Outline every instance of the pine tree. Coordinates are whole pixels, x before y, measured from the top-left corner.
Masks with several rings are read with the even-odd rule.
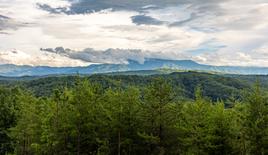
[[[144,96],[143,111],[143,116],[144,126],[145,130],[144,133],[140,133],[140,136],[144,138],[147,142],[147,144],[149,148],[149,153],[153,154],[157,153],[161,154],[166,152],[165,148],[166,144],[166,138],[168,134],[167,129],[170,125],[170,119],[168,113],[170,112],[169,105],[173,103],[174,95],[173,89],[172,88],[170,84],[165,80],[160,78],[161,79],[156,79],[146,88]]]
[[[17,119],[17,123],[16,126],[10,129],[11,131],[10,136],[16,140],[16,148],[15,150],[16,154],[38,154],[40,149],[40,145],[41,125],[41,119],[39,114],[40,108],[40,102],[34,97],[30,94],[24,94],[18,97],[18,107],[19,109],[16,114]]]
[[[234,142],[236,142],[236,133],[237,135],[236,127],[235,114],[233,110],[231,109],[227,109],[225,108],[225,104],[222,102],[217,102],[213,107],[211,112],[212,114],[211,119],[212,119],[211,123],[212,123],[211,129],[212,127],[212,133],[211,133],[213,137],[212,140],[212,146],[209,152],[210,154],[225,155],[237,154],[236,149],[234,146]]]
[[[259,82],[257,82],[255,88],[252,93],[248,95],[246,102],[248,105],[248,110],[245,124],[246,128],[246,134],[248,135],[248,139],[250,144],[250,153],[258,155],[263,155],[268,153],[268,147],[267,149],[268,141],[268,101],[261,91]]]
[[[137,132],[139,128],[139,118],[136,116],[139,111],[140,99],[140,95],[139,90],[133,87],[131,87],[125,90],[120,89],[108,89],[104,96],[105,100],[104,101],[105,103],[106,115],[109,121],[109,125],[111,129],[110,132],[111,137],[115,137],[110,139],[111,146],[111,150],[112,154],[133,154],[138,150],[133,147],[137,144]]]
[[[76,86],[73,90],[73,97],[71,103],[73,106],[73,117],[72,124],[74,127],[72,135],[74,136],[75,140],[75,148],[74,148],[76,153],[79,154],[89,153],[94,154],[98,151],[98,141],[97,143],[98,135],[97,130],[101,127],[99,123],[101,118],[99,118],[100,109],[100,105],[99,102],[101,98],[100,86],[89,83],[89,81],[85,80],[83,81],[78,81],[77,85]]]
[[[13,143],[11,138],[9,135],[9,128],[11,128],[15,126],[16,124],[16,112],[18,108],[17,98],[21,93],[21,92],[18,88],[10,89],[0,87],[0,154],[6,154],[13,151],[14,147],[13,148]]]
[[[212,105],[210,101],[210,100],[205,99],[202,94],[201,88],[199,85],[196,89],[195,94],[195,101],[192,103],[185,104],[183,110],[183,117],[182,119],[177,125],[178,130],[182,133],[183,137],[179,137],[180,140],[183,144],[183,148],[182,152],[186,154],[209,154],[209,152],[212,148],[213,135],[213,123],[211,118],[212,116]]]

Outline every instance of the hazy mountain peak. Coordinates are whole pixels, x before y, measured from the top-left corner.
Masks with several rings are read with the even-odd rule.
[[[143,63],[136,60],[128,59],[128,63],[118,64],[96,64],[85,67],[52,67],[40,66],[36,67],[30,66],[3,65],[0,65],[0,76],[40,76],[49,75],[70,74],[74,74],[78,73],[83,74],[108,73],[116,72],[135,71],[149,71],[162,69],[166,69],[176,71],[193,71],[212,72],[234,74],[268,74],[268,68],[262,67],[248,67],[226,66],[214,66],[199,64],[194,61],[190,60],[174,60],[154,58],[145,58]]]

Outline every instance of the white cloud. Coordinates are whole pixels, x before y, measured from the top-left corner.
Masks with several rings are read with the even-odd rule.
[[[38,54],[34,55],[21,51],[14,49],[13,50],[7,51],[1,51],[0,54],[0,64],[9,64],[26,65],[37,66],[35,65],[42,66],[53,66],[57,67],[72,66],[83,66],[87,64],[88,65],[93,64],[91,63],[86,63],[80,60],[76,60],[66,57],[51,53],[45,52],[41,54]]]
[[[268,29],[268,3],[263,0],[231,0],[211,3],[207,2],[203,4],[198,1],[188,1],[192,3],[184,3],[183,5],[157,9],[151,9],[148,5],[146,11],[142,12],[144,15],[149,16],[162,21],[167,21],[162,25],[137,25],[132,23],[131,16],[141,15],[141,12],[133,11],[111,11],[111,9],[101,11],[88,14],[74,14],[68,15],[63,13],[57,14],[52,14],[37,7],[36,3],[47,4],[53,8],[64,7],[71,7],[70,1],[62,0],[0,0],[0,15],[7,16],[21,28],[15,29],[9,29],[3,30],[9,35],[0,34],[0,53],[0,63],[8,63],[38,65],[45,64],[53,66],[88,65],[88,63],[68,58],[58,55],[50,55],[45,54],[39,50],[40,48],[55,47],[61,46],[80,51],[86,48],[91,48],[104,51],[109,48],[132,49],[140,49],[143,51],[149,51],[153,53],[162,53],[163,57],[170,57],[180,59],[191,58],[200,62],[218,65],[251,65],[268,66],[268,62],[261,56],[266,55],[268,39],[267,35]],[[204,43],[212,40],[224,46],[218,49],[205,51]],[[187,51],[197,50],[202,47],[202,52],[194,55]],[[181,21],[185,24],[171,27],[167,25]],[[23,54],[19,55],[12,52],[16,48]],[[211,43],[206,45],[208,49],[216,44]]]
[[[0,41],[5,42],[0,48],[0,50],[9,50],[15,48],[28,53],[34,57],[40,53],[39,49],[41,48],[62,46],[68,48],[81,50],[82,49],[90,47],[99,50],[104,50],[109,48],[132,49],[140,49],[146,51],[146,50],[157,52],[161,51],[167,55],[182,51],[185,49],[197,47],[201,43],[206,40],[206,36],[201,32],[194,31],[183,28],[176,27],[170,28],[166,26],[154,26],[146,25],[138,26],[131,22],[131,17],[138,14],[138,12],[122,11],[112,12],[108,10],[89,14],[76,14],[72,15],[60,14],[50,14],[33,6],[34,3],[27,2],[28,12],[21,12],[17,17],[14,13],[14,19],[29,21],[26,19],[30,18],[29,22],[33,23],[33,25],[29,27],[21,28],[18,30],[10,32],[12,35],[4,35],[0,36]],[[27,15],[32,13],[36,14],[29,17]],[[13,6],[9,9],[11,10],[18,7]],[[14,5],[21,4],[18,0]],[[39,65],[39,61],[36,61],[35,65]],[[63,66],[66,61],[62,61]],[[20,18],[26,16],[27,18]]]
[[[261,46],[261,47],[254,50],[253,52],[257,55],[259,55],[263,57],[263,56],[268,57],[268,44],[267,44],[263,46]]]
[[[188,5],[180,5],[182,6],[177,6],[164,8],[158,9],[148,10],[148,11],[147,15],[162,21],[175,22],[185,20],[189,18],[191,14],[191,10],[187,9],[190,6]]]

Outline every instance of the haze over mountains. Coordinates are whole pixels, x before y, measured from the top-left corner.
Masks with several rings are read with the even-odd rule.
[[[153,74],[157,74],[159,70],[164,69],[176,72],[177,71],[187,71],[191,70],[193,71],[214,72],[226,74],[268,74],[268,68],[264,67],[250,67],[228,66],[216,66],[200,64],[195,62],[191,60],[170,60],[160,59],[147,58],[143,63],[133,60],[128,60],[128,64],[94,64],[89,66],[83,67],[59,67],[37,66],[22,66],[14,65],[10,64],[0,65],[0,76],[10,76],[14,77],[25,76],[39,76],[52,75],[56,75],[67,74],[65,75],[74,74],[89,74],[106,73],[123,72],[142,71],[140,72],[153,71],[157,71]]]

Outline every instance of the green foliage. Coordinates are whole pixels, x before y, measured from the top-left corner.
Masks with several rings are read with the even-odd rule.
[[[113,74],[105,75],[97,74],[99,75],[83,76],[79,78],[83,80],[88,80],[92,83],[96,83],[100,85],[105,89],[110,88],[115,88],[119,87],[123,89],[133,86],[143,88],[153,82],[155,78],[162,78],[168,80],[174,90],[179,90],[182,92],[176,94],[178,98],[187,98],[194,99],[194,95],[195,89],[198,85],[202,85],[203,89],[203,95],[208,97],[215,101],[219,99],[226,101],[231,96],[235,97],[235,99],[241,98],[242,93],[241,89],[250,88],[251,84],[255,82],[251,80],[256,77],[251,75],[249,79],[247,76],[241,76],[243,77],[235,76],[219,75],[206,73],[192,72],[178,72],[174,73],[165,75],[159,74],[161,75],[137,76],[140,74],[130,75],[121,75]],[[9,87],[13,85],[19,85],[33,92],[34,95],[38,97],[49,97],[53,95],[53,90],[57,89],[62,91],[65,87],[70,88],[74,88],[76,83],[76,76],[59,76],[57,77],[24,77],[16,79],[6,80],[8,79],[2,79],[5,81],[0,81],[0,83],[7,85]],[[262,80],[262,84],[263,86],[266,80]]]
[[[169,114],[171,114],[171,109],[170,109],[173,103],[174,95],[171,85],[168,82],[161,78],[156,78],[145,90],[144,98],[144,102],[142,106],[143,111],[145,112],[140,116],[142,116],[142,120],[145,128],[145,133],[143,133],[143,138],[147,141],[147,145],[149,149],[149,154],[153,154],[157,152],[161,152],[163,153],[169,151],[165,148],[172,145],[168,139],[170,137],[172,137],[172,132],[169,132],[169,131],[171,127],[171,123],[173,122],[173,117]],[[144,134],[147,133],[147,136],[145,135]]]
[[[183,78],[178,75],[147,77],[142,78],[134,76],[124,77],[96,76],[89,79],[77,76],[72,78],[73,82],[61,87],[51,87],[53,93],[48,96],[43,94],[41,98],[26,91],[15,88],[6,87],[0,88],[0,154],[20,154],[39,155],[53,154],[58,155],[65,154],[122,155],[142,154],[155,155],[171,154],[194,155],[234,155],[238,154],[247,155],[263,155],[268,154],[268,98],[258,84],[251,90],[246,91],[245,95],[238,100],[234,97],[227,95],[229,99],[227,108],[224,100],[214,100],[208,97],[207,92],[208,86],[204,75],[198,73],[201,77],[195,77],[189,73],[191,77],[187,83],[188,74],[184,74]],[[192,97],[186,97],[175,79],[181,79],[180,83],[185,83],[181,87],[190,86],[189,90],[193,91]],[[229,80],[220,79],[216,76],[214,80],[220,80],[227,85],[231,84]],[[233,94],[233,89],[228,89],[228,93]]]
[[[246,100],[248,108],[247,114],[246,117],[245,126],[246,130],[245,131],[248,136],[247,137],[250,143],[249,144],[250,152],[255,154],[258,155],[268,154],[268,147],[267,149],[268,141],[268,104],[267,100],[268,98],[263,95],[262,94],[259,83],[257,82],[255,87],[252,93],[248,95],[248,97]]]
[[[17,88],[12,89],[6,88],[4,88],[0,87],[0,154],[5,154],[10,151],[12,151],[13,146],[13,142],[11,138],[8,134],[9,132],[9,128],[11,128],[16,125],[16,112],[18,108],[18,103],[17,105],[18,97],[21,93],[20,90]]]

